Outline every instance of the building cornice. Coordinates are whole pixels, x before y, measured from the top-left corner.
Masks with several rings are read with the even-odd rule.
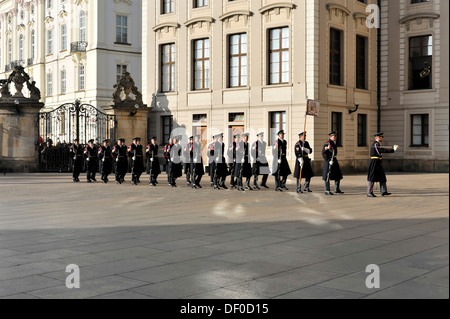
[[[333,3],[327,3],[326,5],[326,9],[329,11],[334,10],[338,10],[346,14],[347,16],[350,15],[351,11],[344,6],[339,4]]]
[[[214,19],[211,17],[197,17],[199,18],[195,18],[191,19],[184,23],[184,24],[186,27],[190,27],[195,24],[198,23],[202,23],[204,22],[210,24],[214,22]]]
[[[252,15],[252,12],[248,10],[236,10],[224,14],[219,17],[219,20],[223,21],[234,16],[238,16],[242,15],[247,16],[247,17]]]
[[[264,6],[258,10],[260,14],[264,15],[265,14],[272,10],[277,10],[277,11],[282,8],[293,9],[295,8],[295,5],[293,3],[285,2],[281,2],[279,3],[270,4],[265,6]]]

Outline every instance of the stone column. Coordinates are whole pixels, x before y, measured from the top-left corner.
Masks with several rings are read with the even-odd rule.
[[[21,102],[18,99],[19,104],[15,104],[12,100],[8,101],[0,101],[0,172],[37,172],[38,154],[37,148],[39,141],[39,110],[44,107],[44,103],[34,102]]]
[[[106,113],[110,115],[115,115],[116,119],[116,138],[122,138],[126,139],[126,143],[127,145],[131,144],[134,137],[141,137],[143,146],[147,144],[149,136],[147,132],[148,122],[148,114],[150,109],[145,104],[137,109],[134,106],[117,108],[116,106],[107,106],[103,108]],[[111,144],[115,143],[117,141],[111,141]]]

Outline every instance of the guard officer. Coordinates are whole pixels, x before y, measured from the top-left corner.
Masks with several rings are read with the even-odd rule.
[[[70,153],[72,157],[73,155],[73,182],[79,182],[79,176],[82,170],[83,160],[83,151],[84,153],[83,147],[79,144],[79,140],[75,139],[73,144],[70,148]]]
[[[98,170],[98,152],[93,139],[92,139],[90,140],[89,140],[84,152],[86,161],[86,170],[87,182],[90,183],[93,181],[95,182],[96,181],[95,177],[96,173]]]
[[[236,161],[235,176],[238,182],[238,191],[244,191],[243,184],[243,178],[246,177],[246,183],[245,190],[254,190],[250,186],[250,181],[252,174],[252,169],[250,161],[250,148],[248,143],[249,135],[248,133],[243,134],[243,139],[238,145],[236,151]]]
[[[151,138],[151,142],[147,147],[146,154],[148,161],[149,172],[150,176],[149,183],[151,186],[155,186],[158,184],[157,179],[158,176],[161,172],[158,156],[158,150],[157,137],[155,136]]]
[[[380,185],[381,196],[388,196],[392,194],[387,191],[387,181],[384,169],[382,163],[383,153],[395,153],[399,146],[395,144],[392,149],[390,148],[385,148],[381,147],[384,137],[382,132],[375,134],[375,141],[372,145],[370,150],[370,154],[371,158],[369,163],[368,174],[368,185],[367,196],[372,198],[377,196],[373,192],[374,184],[379,181]]]
[[[296,158],[297,159],[294,172],[294,176],[297,180],[297,193],[303,193],[303,190],[306,192],[311,192],[310,187],[311,178],[314,176],[309,155],[313,153],[313,149],[307,141],[305,141],[306,137],[306,132],[299,133],[299,140],[294,147]],[[305,184],[302,191],[302,185],[300,185],[300,179],[305,178]],[[299,175],[301,170],[301,176]]]
[[[235,171],[236,163],[236,151],[237,145],[240,141],[240,134],[237,134],[233,136],[233,141],[230,145],[228,149],[229,170],[231,176],[230,185],[232,189],[236,189],[237,188],[236,183]]]
[[[212,141],[208,146],[208,162],[209,166],[210,186],[213,187],[214,187],[214,178],[216,170],[215,155],[215,148],[216,142],[217,140],[215,136],[212,136]]]
[[[163,155],[166,161],[166,169],[168,184],[171,185],[170,174],[171,163],[170,160],[170,151],[174,144],[173,143],[173,138],[171,137],[169,137],[168,141],[168,145],[167,143],[164,148]]]
[[[343,178],[342,173],[340,169],[339,163],[337,159],[338,149],[336,144],[338,132],[334,131],[329,134],[330,138],[324,145],[322,149],[322,157],[324,158],[323,169],[323,179],[325,183],[325,195],[334,195],[330,189],[330,181],[333,180],[335,181],[335,194],[343,194],[340,188],[340,182]]]
[[[215,136],[214,156],[215,169],[214,180],[214,189],[219,189],[221,188],[228,189],[225,183],[226,177],[228,174],[228,170],[224,155],[225,149],[225,145],[223,142],[223,132]]]
[[[266,185],[269,174],[269,165],[265,154],[267,145],[264,139],[264,133],[262,132],[257,135],[258,140],[253,143],[251,151],[253,159],[253,168],[252,170],[254,178],[254,187],[257,191],[260,189],[258,185],[258,180],[259,174],[263,176],[262,180],[261,187],[268,188],[268,186]]]
[[[143,156],[143,148],[141,144],[141,138],[137,137],[135,137],[134,139],[133,137],[133,142],[130,146],[128,150],[128,154],[127,154],[131,160],[132,185],[136,185],[141,182],[140,181],[140,177],[143,171],[144,171]]]
[[[102,176],[101,178],[102,182],[106,184],[109,180],[108,179],[108,175],[111,174],[112,170],[113,163],[112,150],[109,144],[109,140],[105,139],[104,141],[103,139],[103,144],[99,149],[98,155],[99,161],[100,173],[101,171]]]
[[[170,185],[173,187],[177,187],[176,182],[177,178],[182,176],[182,167],[181,158],[182,148],[179,142],[181,138],[180,136],[175,136],[177,137],[173,137],[173,141],[174,145],[171,147],[170,152],[170,181],[171,181]]]
[[[272,175],[275,177],[276,191],[281,192],[284,188],[284,190],[288,190],[287,186],[286,188],[287,177],[292,174],[287,159],[287,141],[284,139],[285,135],[284,129],[278,132],[278,137],[274,144],[272,152],[274,160],[273,159]]]
[[[116,165],[115,180],[117,184],[122,184],[124,181],[127,171],[127,165],[128,167],[127,158],[127,147],[125,144],[125,139],[121,138],[119,138],[117,143],[114,147],[112,152],[114,157],[116,161]]]
[[[192,154],[192,158],[191,171],[193,172],[191,181],[192,187],[196,189],[198,188],[202,188],[202,186],[200,185],[202,177],[205,173],[203,165],[202,152],[201,146],[200,135],[195,135],[194,138]]]
[[[193,136],[189,137],[189,143],[186,144],[183,150],[184,163],[184,167],[186,178],[187,186],[191,187],[193,186],[192,182],[193,174],[192,166],[193,160]]]

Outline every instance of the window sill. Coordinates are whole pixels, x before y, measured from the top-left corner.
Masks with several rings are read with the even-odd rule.
[[[355,87],[354,92],[361,93],[370,93],[370,90],[368,89],[364,89],[356,88]]]
[[[268,84],[263,86],[264,90],[266,88],[276,88],[289,87],[293,87],[293,84],[291,83],[284,83],[280,84]]]
[[[156,97],[171,96],[177,96],[179,93],[176,91],[173,91],[169,92],[158,92],[156,95]]]
[[[410,94],[427,93],[434,93],[438,91],[435,89],[425,89],[423,90],[408,90],[402,91],[402,94]]]
[[[250,90],[250,87],[246,86],[242,86],[244,87],[233,87],[225,88],[222,90],[226,92],[235,91],[243,91]]]
[[[428,145],[422,145],[414,146],[416,145],[411,145],[408,147],[412,150],[429,150],[430,148],[430,146]]]
[[[197,90],[192,90],[187,93],[191,94],[195,94],[208,93],[212,93],[213,90],[211,89],[199,89]]]
[[[329,88],[333,88],[345,90],[348,88],[342,85],[328,84],[327,87]]]
[[[115,45],[120,45],[129,46],[133,45],[130,43],[118,42],[114,42]]]

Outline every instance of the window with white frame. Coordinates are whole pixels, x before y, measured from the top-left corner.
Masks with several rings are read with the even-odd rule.
[[[116,18],[116,43],[128,43],[128,17],[123,15],[117,15]]]
[[[127,65],[123,64],[117,64],[116,69],[116,83],[120,83],[119,82],[125,72],[127,72]]]
[[[81,11],[80,14],[79,24],[80,28],[80,42],[86,42],[86,13],[83,11]]]
[[[84,65],[80,65],[79,68],[79,90],[85,90],[85,67]]]
[[[53,54],[53,30],[51,29],[47,31],[47,53],[48,55]]]
[[[61,51],[63,51],[67,50],[67,27],[64,23],[64,25],[61,25]]]
[[[34,60],[35,54],[35,30],[32,30],[31,35],[31,58],[33,58]]]
[[[53,94],[53,75],[52,73],[48,73],[47,76],[47,94],[45,95],[50,96]]]
[[[65,94],[66,92],[66,70],[62,70],[61,73],[61,94]]]
[[[22,61],[24,60],[24,36],[22,35],[20,35],[19,40],[19,60]]]

